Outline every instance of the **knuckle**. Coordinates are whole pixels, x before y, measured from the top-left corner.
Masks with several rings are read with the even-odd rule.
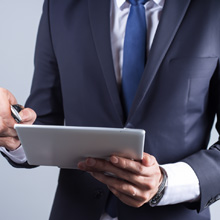
[[[154,189],[156,186],[156,181],[154,179],[150,179],[148,182],[148,185],[149,189]]]
[[[142,176],[138,175],[133,175],[133,181],[136,183],[140,184],[141,183],[145,183],[145,181],[144,181]]]
[[[127,190],[127,186],[125,184],[121,184],[120,186],[119,184],[120,191],[125,192]]]
[[[143,194],[142,200],[146,202],[150,200],[150,196],[148,192],[144,193]]]
[[[130,190],[132,195],[136,195],[137,193],[137,191],[135,187],[131,186],[131,190]]]
[[[126,169],[128,165],[127,162],[127,160],[121,160],[121,167],[124,169]]]
[[[142,202],[142,205],[147,202],[151,199],[151,195],[150,192],[152,191],[146,190],[145,191],[141,191],[143,192],[139,194],[141,195],[138,196],[138,200],[141,204]]]
[[[144,167],[140,164],[138,164],[137,169],[139,173],[143,173],[144,171]]]

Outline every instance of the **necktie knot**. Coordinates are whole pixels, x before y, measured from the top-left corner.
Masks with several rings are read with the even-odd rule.
[[[148,0],[127,0],[131,3],[130,4],[135,6],[136,5],[142,5],[140,4],[144,5]]]

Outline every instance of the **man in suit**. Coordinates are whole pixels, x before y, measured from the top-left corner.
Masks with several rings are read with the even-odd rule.
[[[210,219],[209,211],[207,207],[220,198],[220,145],[219,141],[207,149],[210,133],[215,115],[219,116],[220,110],[220,72],[219,68],[220,48],[220,0],[151,0],[144,4],[148,29],[147,42],[147,62],[129,111],[125,113],[123,97],[121,89],[123,40],[126,22],[130,7],[128,2],[113,0],[64,0],[46,0],[39,29],[35,58],[35,70],[31,93],[27,101],[25,109],[20,112],[24,123],[33,123],[35,115],[31,108],[37,113],[36,124],[46,124],[63,125],[65,119],[65,125],[140,128],[146,131],[145,151],[143,161],[134,161],[114,155],[107,161],[89,158],[78,164],[79,170],[61,170],[56,194],[51,214],[50,220],[69,219],[117,219],[122,220],[126,219],[201,220]],[[9,106],[16,103],[11,93],[3,89],[1,93],[4,111],[0,112],[1,118],[1,133],[0,144],[10,150],[21,150],[14,130]],[[2,149],[8,160],[15,166],[29,166],[14,161],[12,153]],[[104,175],[106,171],[113,173],[120,178]],[[220,131],[219,120],[215,127]],[[4,141],[13,139],[13,143]],[[158,193],[158,188],[163,190]]]

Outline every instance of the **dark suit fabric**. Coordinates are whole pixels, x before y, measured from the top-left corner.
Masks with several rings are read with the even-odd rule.
[[[124,115],[114,71],[110,39],[110,0],[46,0],[40,25],[37,41],[35,59],[35,70],[31,93],[26,105],[34,109],[38,115],[37,123],[73,126],[94,126],[140,128],[146,130],[145,152],[154,155],[160,164],[173,163],[182,160],[191,166],[199,178],[201,194],[201,198],[198,202],[151,208],[147,204],[140,208],[133,208],[125,205],[120,202],[118,206],[119,220],[135,219],[140,220],[155,220],[159,219],[168,220],[209,220],[209,210],[205,208],[218,199],[220,192],[220,146],[218,142],[207,151],[207,147],[215,114],[220,115],[220,75],[219,68],[220,46],[220,0],[166,0],[159,25],[148,57],[148,61],[134,101],[127,119]],[[73,220],[98,220],[104,210],[109,192],[106,186],[96,180],[88,174],[77,170],[61,170],[56,194],[50,220]],[[220,131],[219,120],[215,128]]]

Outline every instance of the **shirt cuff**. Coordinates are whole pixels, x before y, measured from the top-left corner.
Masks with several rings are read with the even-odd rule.
[[[12,151],[5,150],[7,149],[4,147],[0,147],[0,151],[3,153],[14,162],[18,164],[22,164],[26,162],[27,160],[25,153],[22,146],[18,147],[16,150]]]
[[[164,195],[161,200],[158,204],[158,206],[170,205],[185,202],[190,202],[197,201],[200,197],[200,190],[199,181],[194,171],[193,170],[187,163],[183,162],[177,162],[177,163],[161,165],[165,170],[167,172],[168,178],[167,186],[165,187],[165,191]]]

